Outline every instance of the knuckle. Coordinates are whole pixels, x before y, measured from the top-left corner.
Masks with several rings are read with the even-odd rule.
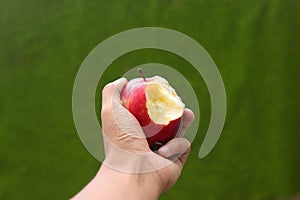
[[[114,89],[113,85],[109,83],[110,84],[105,85],[105,86],[102,91],[102,95],[105,96],[111,93],[112,93],[113,89]]]

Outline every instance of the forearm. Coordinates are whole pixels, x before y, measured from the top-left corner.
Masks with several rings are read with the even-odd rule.
[[[100,200],[104,199],[117,200],[123,199],[122,200],[157,200],[159,196],[159,193],[155,187],[151,187],[151,183],[145,183],[144,180],[143,175],[138,174],[126,173],[114,170],[104,165],[102,165],[96,176],[94,178],[84,189],[73,198],[73,200],[86,200],[84,199],[93,200]]]

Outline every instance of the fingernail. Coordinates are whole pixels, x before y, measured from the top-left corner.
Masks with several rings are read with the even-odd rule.
[[[159,151],[161,153],[167,156],[170,152],[170,148],[168,146],[164,146],[160,148]]]

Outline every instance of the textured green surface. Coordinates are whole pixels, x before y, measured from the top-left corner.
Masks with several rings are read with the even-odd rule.
[[[173,189],[164,194],[161,199],[199,199],[212,200],[223,199],[264,200],[272,197],[287,196],[300,192],[300,141],[299,114],[300,58],[299,54],[300,40],[300,2],[296,0],[256,0],[192,1],[170,0],[117,1],[113,0],[99,1],[76,1],[0,0],[0,199],[67,199],[85,185],[95,173],[100,164],[87,151],[79,140],[73,122],[71,108],[72,88],[76,73],[85,56],[100,42],[112,35],[131,28],[146,26],[159,26],[178,30],[192,37],[204,46],[218,65],[226,87],[228,102],[227,119],[222,136],[212,153],[204,159],[198,159],[197,154],[202,140],[209,124],[210,110],[209,96],[205,85],[199,75],[190,73],[191,66],[183,60],[172,54],[155,50],[143,50],[129,53],[116,60],[106,72],[99,85],[99,89],[106,83],[120,76],[127,68],[148,62],[158,62],[179,68],[189,79],[200,97],[201,121],[198,135],[193,144],[193,150],[180,179]],[[97,106],[100,110],[100,91],[97,97]]]

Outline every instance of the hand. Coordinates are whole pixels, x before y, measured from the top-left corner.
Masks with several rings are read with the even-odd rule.
[[[80,193],[75,197],[88,197],[90,200],[92,196],[96,199],[99,197],[111,199],[157,199],[160,194],[172,187],[180,176],[183,166],[190,152],[190,142],[184,138],[175,138],[170,141],[159,149],[156,153],[151,151],[144,135],[141,127],[136,119],[127,109],[123,107],[120,97],[121,92],[127,81],[124,77],[105,86],[102,93],[102,109],[101,113],[103,134],[106,158],[97,175],[91,183]],[[193,112],[189,109],[185,109],[182,122],[182,127],[179,135],[182,136],[186,130],[191,124],[194,118]],[[109,179],[114,179],[112,184],[105,182]],[[97,187],[107,188],[101,192]],[[107,192],[112,189],[114,192]]]

